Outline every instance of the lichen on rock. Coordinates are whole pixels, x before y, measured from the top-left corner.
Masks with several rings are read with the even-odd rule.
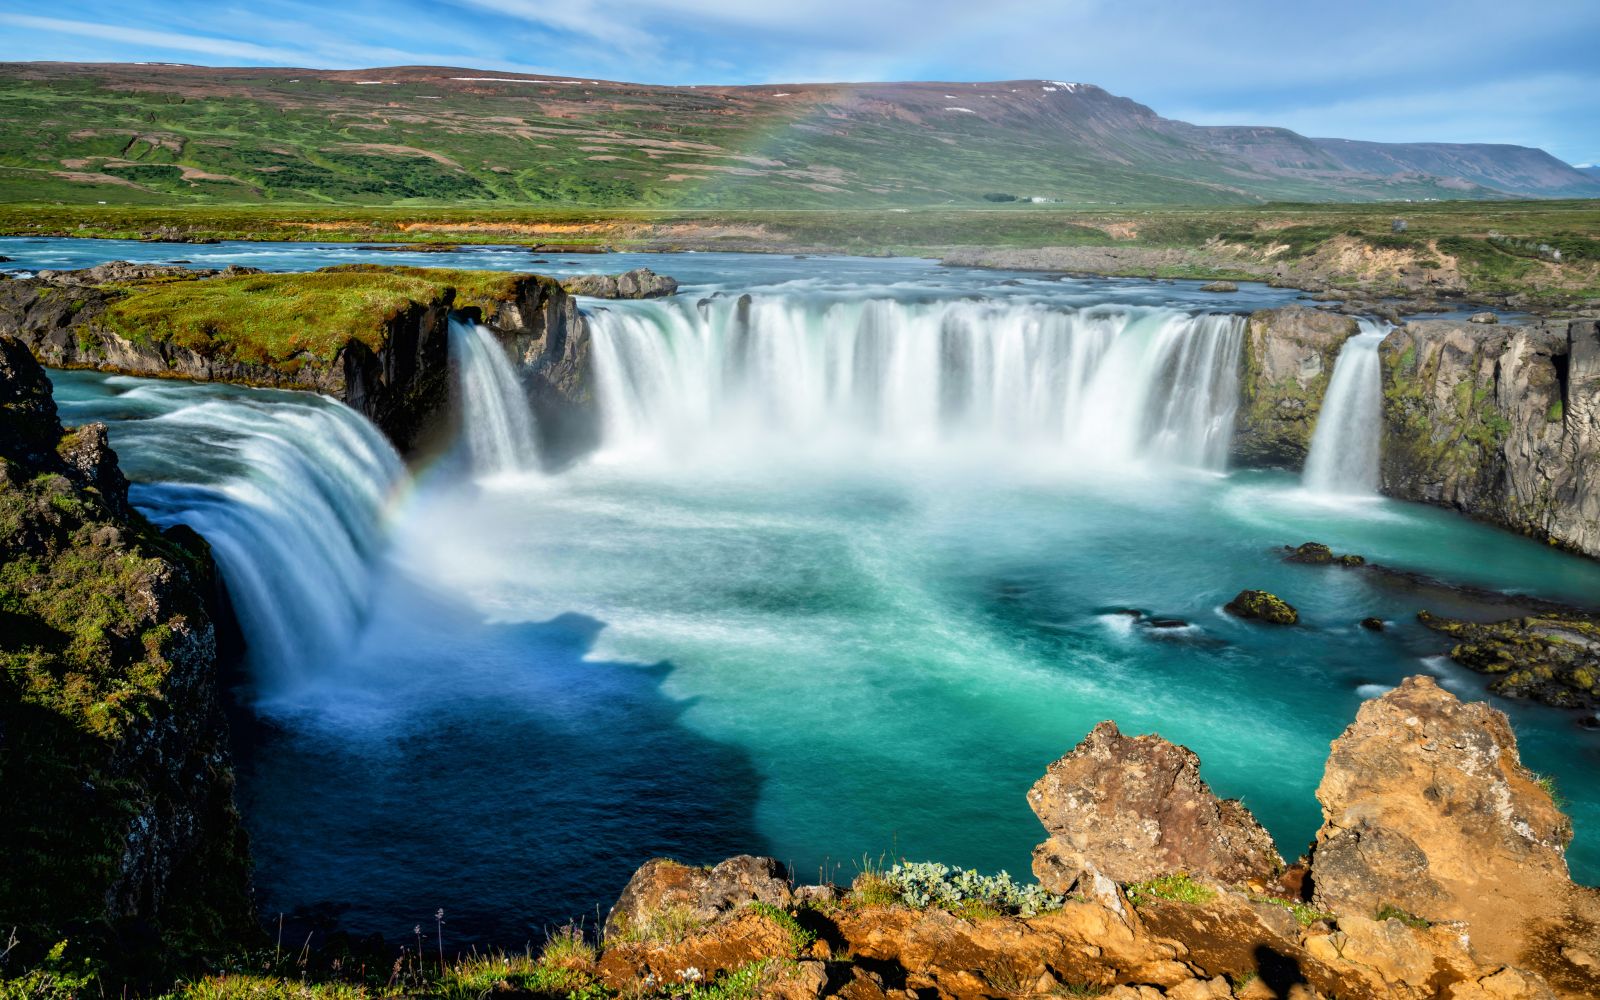
[[[159,531],[128,505],[127,486],[101,424],[65,431],[58,421],[47,377],[20,341],[0,336],[0,779],[7,819],[0,827],[0,926],[17,929],[20,956],[35,955],[72,928],[83,946],[112,953],[125,930],[136,927],[164,934],[165,958],[180,957],[195,949],[248,943],[256,931],[249,893],[249,861],[232,794],[232,775],[216,680],[216,642],[210,606],[213,570],[204,547]]]
[[[1298,610],[1271,592],[1247,589],[1240,592],[1224,606],[1224,610],[1236,617],[1261,621],[1272,624],[1287,625],[1297,624],[1299,620]]]
[[[1271,879],[1284,865],[1269,835],[1238,801],[1219,799],[1199,776],[1199,760],[1193,752],[1155,736],[1126,737],[1109,721],[1098,725],[1075,749],[1051,765],[1027,795],[1030,805],[1051,836],[1034,850],[1034,873],[1046,890],[1063,893],[1073,890],[1088,873],[1098,872],[1118,883],[1136,882],[1180,871],[1201,874],[1230,882]]]
[[[1341,347],[1360,330],[1356,319],[1295,305],[1252,313],[1241,358],[1240,407],[1236,417],[1232,456],[1234,463],[1254,467],[1300,468],[1306,459],[1320,409]]]

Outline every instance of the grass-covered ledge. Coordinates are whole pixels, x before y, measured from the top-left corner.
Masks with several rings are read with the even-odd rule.
[[[266,273],[196,279],[166,279],[114,287],[120,294],[109,304],[103,317],[107,326],[134,343],[165,343],[211,357],[223,356],[246,363],[273,365],[296,360],[331,361],[346,344],[355,340],[377,351],[383,347],[387,321],[413,304],[448,302],[453,308],[491,311],[496,303],[512,298],[529,276],[503,272],[351,264],[302,273]]]

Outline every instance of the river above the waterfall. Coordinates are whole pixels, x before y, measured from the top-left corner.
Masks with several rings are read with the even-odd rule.
[[[1158,405],[1173,386],[1212,387],[1228,343],[1226,322],[1175,313],[1281,305],[1296,294],[1252,285],[1232,296],[1203,293],[1193,284],[947,270],[922,261],[675,255],[557,257],[494,249],[469,260],[367,251],[376,262],[508,267],[568,273],[648,264],[691,285],[685,297],[754,291],[776,354],[733,350],[723,302],[699,312],[681,302],[610,305],[601,334],[614,350],[599,389],[613,425],[607,448],[559,473],[474,480],[454,461],[415,470],[379,501],[382,542],[346,648],[283,671],[253,662],[239,680],[239,796],[252,837],[263,912],[400,939],[442,907],[456,940],[518,945],[571,918],[596,919],[640,862],[658,854],[701,863],[743,852],[775,855],[803,878],[849,879],[866,858],[906,857],[1023,874],[1042,831],[1023,798],[1029,784],[1103,718],[1190,745],[1219,794],[1242,797],[1293,858],[1321,821],[1313,794],[1329,746],[1363,701],[1412,673],[1430,672],[1463,697],[1487,698],[1482,680],[1439,657],[1449,644],[1413,622],[1416,610],[1455,611],[1447,593],[1414,591],[1360,570],[1284,564],[1280,547],[1309,540],[1454,582],[1584,602],[1600,592],[1600,566],[1436,509],[1381,499],[1316,496],[1289,473],[1228,472],[1201,454],[1227,408],[1209,395],[1177,409]],[[336,406],[290,393],[53,372],[65,421],[105,420],[144,509],[173,517],[175,483],[220,489],[247,476],[240,448],[254,433],[238,414]],[[1514,718],[1528,766],[1556,777],[1578,829],[1569,858],[1580,881],[1600,879],[1600,737],[1580,731],[1569,713],[1495,699]],[[270,245],[169,246],[54,240],[37,253],[0,241],[21,266],[84,266],[152,247],[201,265],[323,266],[360,250]],[[1015,351],[977,340],[961,357],[959,425],[929,440],[904,427],[917,372],[950,363],[912,351],[918,331],[952,328],[1013,332]],[[1220,607],[1242,588],[1271,589],[1300,608],[1303,626],[1280,630],[1230,618]],[[1043,360],[1082,376],[1079,393],[1055,396],[1011,375]],[[712,363],[758,395],[700,388],[702,408],[673,409]],[[294,503],[233,486],[232,493],[293,521]],[[297,425],[304,449],[344,418],[317,414]],[[1081,355],[1048,350],[1081,334],[1103,342]],[[1211,338],[1209,349],[1185,354],[1173,331]],[[849,371],[848,393],[803,372]],[[1379,634],[1358,627],[1370,615],[1392,623]],[[829,420],[841,399],[860,412]],[[1145,395],[1113,391],[1126,377]],[[805,405],[767,405],[786,392]]]

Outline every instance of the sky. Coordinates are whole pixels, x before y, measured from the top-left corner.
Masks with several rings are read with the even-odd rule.
[[[679,85],[888,80],[975,81],[1036,78],[1094,83],[1172,117],[1202,124],[1277,124],[1310,135],[1389,141],[1491,142],[1538,146],[1575,165],[1600,162],[1600,0],[1396,0],[1325,3],[1165,0],[656,0],[207,0],[0,0],[0,60],[165,61],[220,66],[267,65],[326,68],[429,64]]]

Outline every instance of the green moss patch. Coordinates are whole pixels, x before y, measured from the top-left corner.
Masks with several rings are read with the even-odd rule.
[[[352,340],[377,350],[383,346],[386,322],[411,306],[446,301],[461,307],[486,308],[513,295],[523,276],[493,271],[350,265],[297,274],[254,274],[195,280],[167,280],[128,286],[125,294],[107,309],[104,320],[122,336],[139,343],[168,343],[211,357],[278,366],[330,361]]]

